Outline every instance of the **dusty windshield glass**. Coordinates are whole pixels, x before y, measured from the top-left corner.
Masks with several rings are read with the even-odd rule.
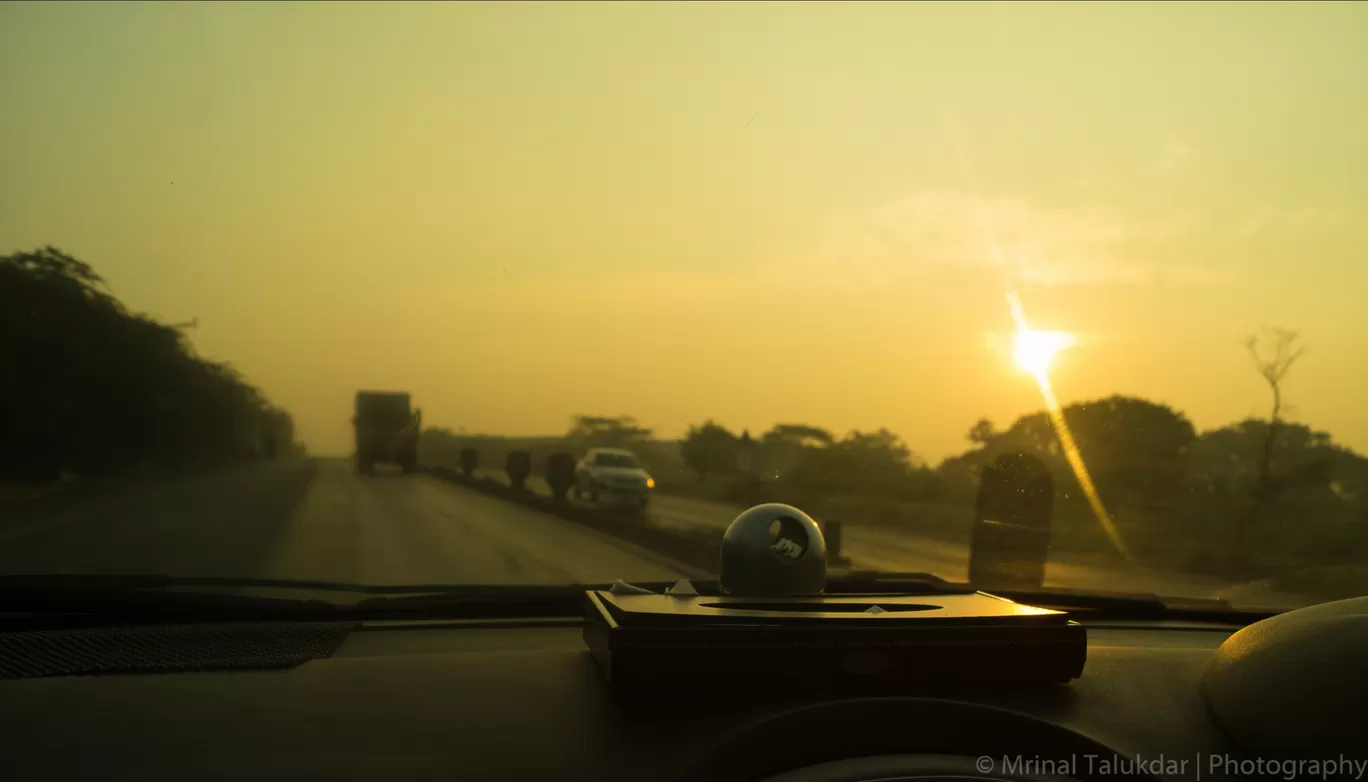
[[[565,584],[710,576],[717,563],[674,541],[721,534],[742,508],[774,501],[800,508],[831,533],[831,566],[1005,583],[1301,603],[1368,592],[1368,372],[1366,177],[1368,7],[1358,4],[7,4],[0,7],[0,165],[7,182],[0,206],[0,573],[155,573],[401,584]],[[607,477],[582,465],[594,447],[635,453],[647,475]],[[653,528],[654,550],[614,544],[622,524]]]

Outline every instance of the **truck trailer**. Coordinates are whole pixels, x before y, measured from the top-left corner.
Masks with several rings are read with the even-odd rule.
[[[416,472],[418,443],[422,411],[411,408],[410,394],[406,392],[372,391],[357,391],[354,424],[357,468],[361,474],[373,474],[376,463],[389,463],[399,466],[405,474]]]

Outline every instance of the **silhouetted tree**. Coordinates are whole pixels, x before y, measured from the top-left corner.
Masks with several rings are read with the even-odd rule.
[[[1169,407],[1134,397],[1117,396],[1073,404],[1063,407],[1062,414],[1082,458],[1104,500],[1113,505],[1175,495],[1183,487],[1186,451],[1196,437],[1191,421]],[[939,471],[958,485],[962,494],[966,486],[976,485],[982,468],[1001,454],[1019,452],[1037,457],[1051,469],[1062,492],[1077,499],[1080,491],[1049,413],[1042,411],[1020,417],[1012,426],[963,455],[945,460]]]
[[[803,424],[778,424],[761,437],[757,448],[756,459],[759,475],[768,480],[780,478],[801,464],[807,450],[829,446],[835,440],[829,431],[822,428]]]
[[[460,449],[459,460],[462,471],[468,479],[472,477],[479,464],[479,453],[477,449],[470,447]]]
[[[887,429],[881,429],[874,432],[853,431],[827,446],[809,446],[804,448],[800,459],[781,480],[794,484],[834,493],[839,492],[877,496],[905,498],[925,494],[938,479],[930,473],[915,466],[913,455],[901,438]]]
[[[585,415],[581,414],[573,416],[571,428],[567,434],[567,439],[603,447],[629,447],[635,443],[651,439],[652,431],[639,426],[633,417],[624,415],[614,417]]]
[[[778,424],[763,436],[763,440],[769,442],[781,441],[794,443],[804,446],[824,446],[832,444],[834,439],[831,433],[823,428],[800,424]]]
[[[738,469],[738,455],[741,441],[735,435],[710,419],[700,426],[692,426],[679,446],[681,456],[691,469],[695,471],[701,479],[712,473],[728,473]]]
[[[1279,456],[1279,474],[1271,479],[1276,488],[1291,490],[1314,489],[1331,493],[1350,503],[1359,503],[1368,508],[1368,460],[1334,443],[1328,433],[1315,431],[1302,424],[1283,422],[1276,430],[1276,451]],[[1203,433],[1194,444],[1187,467],[1189,480],[1195,490],[1203,494],[1231,498],[1251,497],[1257,493],[1261,481],[1262,459],[1269,434],[1269,423],[1263,420],[1249,419],[1231,425]]]
[[[0,479],[48,482],[64,472],[105,474],[151,460],[171,464],[204,464],[265,456],[270,450],[293,450],[293,425],[286,413],[268,404],[263,395],[228,366],[197,358],[177,329],[127,311],[90,266],[52,247],[0,257],[0,378]]]
[[[1277,327],[1265,327],[1260,335],[1248,337],[1245,344],[1256,370],[1269,386],[1272,394],[1272,404],[1264,446],[1259,466],[1259,497],[1263,500],[1272,489],[1271,473],[1273,453],[1283,405],[1282,392],[1282,382],[1293,365],[1305,352],[1305,347],[1297,344],[1299,332]]]
[[[984,445],[992,441],[998,435],[992,422],[988,418],[983,418],[976,422],[970,429],[967,435],[969,441],[979,445]]]

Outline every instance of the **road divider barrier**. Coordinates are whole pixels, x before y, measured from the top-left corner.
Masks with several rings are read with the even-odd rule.
[[[428,466],[420,469],[439,479],[609,534],[710,574],[717,573],[721,551],[722,531],[714,527],[691,529],[679,526],[661,527],[626,510],[579,505],[554,497],[545,495],[527,488],[525,475],[516,487],[489,476],[467,475],[464,470],[448,466]],[[850,559],[843,554],[843,523],[837,519],[820,522],[825,543],[828,566],[841,569],[853,567]]]
[[[720,558],[722,535],[715,529],[690,530],[678,528],[666,529],[652,525],[646,520],[628,513],[561,502],[523,487],[517,489],[488,476],[468,476],[460,470],[447,466],[426,466],[419,469],[438,479],[581,525],[637,545],[711,575],[716,574]]]

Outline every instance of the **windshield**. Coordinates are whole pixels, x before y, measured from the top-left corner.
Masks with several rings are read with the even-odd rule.
[[[0,573],[135,573],[378,584],[583,584],[716,577],[720,536],[745,507],[778,501],[808,513],[825,530],[830,571],[926,572],[987,587],[1032,585],[1295,605],[1368,592],[1368,311],[1367,8],[1364,4],[584,4],[577,3],[7,4],[0,5],[0,171]],[[577,468],[592,448],[628,449],[651,467],[649,476],[611,476]],[[636,467],[636,458],[600,452],[596,465]]]

